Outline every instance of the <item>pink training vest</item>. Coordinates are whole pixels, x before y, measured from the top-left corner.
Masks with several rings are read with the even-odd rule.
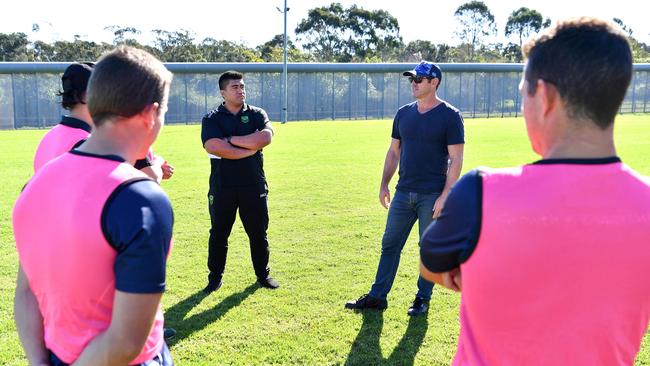
[[[48,131],[40,142],[37,148],[34,159],[34,172],[38,171],[41,167],[51,160],[71,150],[76,143],[89,137],[90,133],[82,129],[58,124]]]
[[[58,159],[40,169],[25,188],[15,205],[13,215],[13,225],[20,262],[43,315],[45,345],[67,364],[75,361],[90,341],[110,326],[115,290],[114,264],[117,252],[105,239],[101,226],[101,214],[109,197],[119,185],[130,179],[147,177],[129,164],[106,159],[65,153]],[[131,363],[138,364],[151,359],[163,348],[163,315],[159,306],[152,329],[142,351]]]
[[[650,183],[621,162],[596,165],[557,164],[549,165],[529,165],[519,168],[488,171],[483,178],[482,222],[479,241],[473,254],[462,266],[461,330],[454,365],[633,365],[650,318]]]

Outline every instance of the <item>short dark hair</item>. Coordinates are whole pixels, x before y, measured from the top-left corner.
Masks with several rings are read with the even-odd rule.
[[[56,94],[61,97],[61,104],[64,109],[71,110],[78,104],[85,104],[86,92],[88,82],[95,64],[92,62],[83,62],[79,63],[74,63],[67,67],[62,76],[61,81],[62,90]]]
[[[106,119],[114,117],[130,117],[142,111],[146,106],[158,102],[162,108],[166,106],[172,75],[160,61],[146,51],[128,46],[119,46],[101,57],[95,67],[88,86],[88,107],[96,127],[100,126]]]
[[[220,90],[225,90],[230,80],[239,80],[243,79],[244,75],[240,72],[231,70],[225,72],[220,75],[219,80],[219,86]]]
[[[572,118],[587,118],[604,130],[612,124],[624,98],[632,76],[632,53],[627,38],[613,23],[589,17],[581,17],[560,22],[556,25],[535,39],[530,40],[524,47],[524,55],[527,59],[525,78],[528,83],[528,95],[536,93],[537,80],[541,79],[555,86],[566,105],[568,115]]]

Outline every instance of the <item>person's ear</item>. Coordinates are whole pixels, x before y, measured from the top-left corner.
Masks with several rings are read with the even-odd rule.
[[[536,94],[540,99],[542,110],[543,115],[547,116],[559,106],[561,102],[559,92],[556,87],[552,84],[541,79],[538,79],[537,82]]]
[[[147,129],[152,129],[155,124],[159,111],[160,107],[159,102],[155,102],[146,106],[140,113],[143,123],[146,125]]]

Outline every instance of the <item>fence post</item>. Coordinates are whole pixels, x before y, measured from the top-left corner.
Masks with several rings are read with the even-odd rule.
[[[384,119],[385,113],[385,104],[384,106],[385,100],[385,75],[382,75],[381,80],[382,85],[381,90],[382,90],[381,99],[381,118]]]
[[[334,120],[335,118],[335,74],[336,73],[332,72],[331,95],[331,119]]]
[[[476,115],[477,89],[477,74],[479,73],[474,73],[473,95],[473,108],[472,115],[473,119]]]
[[[351,88],[352,80],[352,73],[348,73],[348,116],[350,121],[352,118],[352,86]]]
[[[636,109],[636,91],[637,79],[636,72],[633,71],[632,78],[632,107],[631,112],[634,113],[635,113]]]
[[[365,73],[365,113],[365,119],[368,119],[368,82],[369,78],[368,77],[368,73]]]
[[[647,112],[645,108],[648,103],[648,79],[650,76],[650,71],[646,71],[645,76],[645,88],[643,91],[643,113],[645,113]]]
[[[16,96],[15,75],[14,73],[11,73],[12,94],[13,115],[13,125],[14,129],[18,128],[17,123],[17,113]]]
[[[208,75],[206,72],[204,75],[204,80],[203,84],[204,88],[204,110],[206,114],[208,111],[208,106],[207,102],[208,92],[207,86],[208,82]]]
[[[187,79],[188,79],[187,75],[183,75],[184,91],[184,98],[185,122],[186,126],[189,123],[188,118],[189,120],[188,100],[188,85]]]
[[[36,120],[38,127],[43,128],[45,127],[45,121],[41,119],[40,112],[39,97],[38,99],[39,93],[39,80],[38,73],[32,76],[34,76],[35,93],[36,99],[35,97],[36,111]]]
[[[505,117],[504,116],[504,109],[505,107],[504,98],[505,80],[504,82],[505,74],[506,73],[502,73],[501,78],[501,86],[500,90],[501,92],[501,100],[500,104],[501,108],[501,118]]]
[[[487,77],[488,76],[486,81],[487,87],[487,118],[490,118],[491,100],[491,87],[492,73],[486,73]]]
[[[515,110],[515,117],[518,117],[518,112],[521,110],[519,106],[519,99],[520,95],[518,91],[518,88],[515,88],[515,106],[514,104]]]
[[[399,77],[396,78],[397,82],[397,105],[395,109],[395,110],[399,109],[400,105],[401,89],[401,81]]]

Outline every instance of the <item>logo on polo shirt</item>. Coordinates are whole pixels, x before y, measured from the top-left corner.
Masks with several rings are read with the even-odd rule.
[[[243,115],[242,117],[241,115],[241,122],[244,123],[248,123],[249,121],[249,117],[247,115]]]

